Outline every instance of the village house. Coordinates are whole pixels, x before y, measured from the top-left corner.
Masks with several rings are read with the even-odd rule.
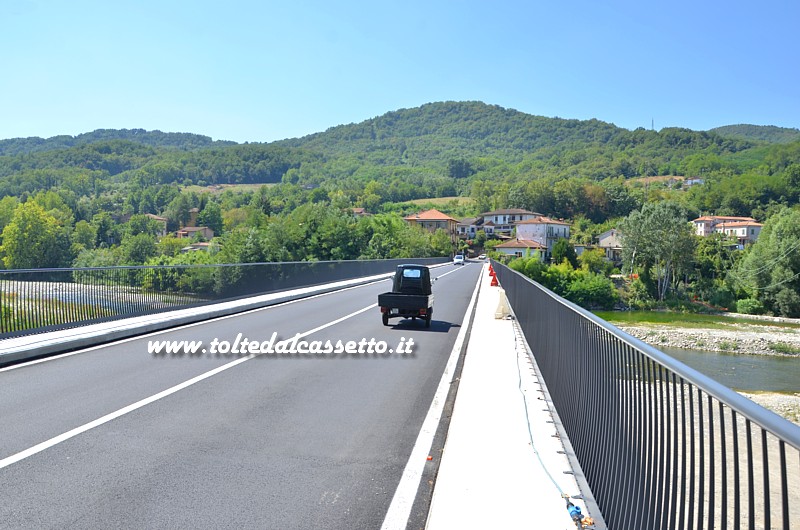
[[[491,231],[492,234],[510,236],[515,227],[521,222],[542,216],[542,214],[522,209],[514,208],[501,209],[483,213],[478,217],[482,220],[482,226],[491,226],[491,229],[485,229],[488,236]]]
[[[460,220],[457,225],[457,233],[460,238],[465,239],[474,239],[476,236],[478,231],[482,229],[482,218],[466,218]]]
[[[565,222],[556,220],[543,216],[534,216],[536,217],[521,221],[516,224],[516,239],[534,241],[545,248],[545,257],[549,259],[552,254],[552,249],[555,243],[560,239],[569,239],[570,235],[570,225]]]
[[[622,244],[620,234],[617,229],[611,229],[597,236],[597,247],[603,249],[607,260],[617,265],[621,264],[622,258]]]
[[[533,256],[535,251],[539,251],[541,259],[543,260],[547,251],[547,247],[534,240],[529,240],[513,239],[499,244],[494,247],[495,251],[514,257],[522,257],[527,254]]]
[[[149,213],[144,215],[155,221],[159,224],[159,228],[158,237],[162,237],[166,236],[167,232],[167,227],[168,219]]]
[[[433,232],[439,229],[445,230],[449,236],[454,247],[458,240],[457,228],[458,224],[457,220],[435,209],[431,209],[425,211],[410,215],[403,218],[406,222],[412,225],[418,226],[428,231]]]
[[[373,215],[369,213],[368,213],[365,208],[361,207],[354,207],[350,208],[350,210],[355,217],[367,217]]]
[[[692,221],[698,236],[705,237],[715,233],[721,233],[736,239],[740,249],[746,245],[755,242],[759,235],[763,225],[750,217],[720,216],[702,216]]]
[[[700,185],[704,184],[704,179],[699,177],[691,177],[684,179],[683,184],[684,188],[688,188],[695,185]]]
[[[207,241],[212,239],[214,236],[213,230],[207,227],[184,227],[176,232],[176,237],[180,239],[185,238],[194,238],[197,234]]]

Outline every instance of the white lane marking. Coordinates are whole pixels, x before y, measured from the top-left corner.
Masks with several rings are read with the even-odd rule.
[[[409,458],[380,530],[398,530],[406,528],[429,452],[437,429],[450,388],[457,363],[466,335],[469,322],[473,313],[482,275],[478,279],[454,345],[431,405]]]
[[[87,431],[120,417],[204,380],[258,356],[260,354],[253,354],[241,358],[204,373],[165,390],[108,414],[15,454],[0,460],[0,469],[4,468],[47,449]],[[301,338],[341,322],[347,319],[377,307],[376,303],[297,335]]]
[[[146,338],[157,335],[189,328],[231,318],[234,318],[257,312],[280,308],[286,305],[292,304],[345,291],[369,286],[393,279],[391,277],[368,282],[370,283],[347,287],[330,292],[322,293],[280,303],[223,316],[182,325],[171,328],[165,330],[161,330],[122,339],[108,343],[80,349],[75,351],[43,358],[9,366],[4,368],[0,368],[0,373],[54,360],[72,356],[74,355]]]
[[[460,269],[454,269],[452,270],[447,272],[436,277],[436,279],[441,278],[450,274],[458,271]],[[463,270],[463,266],[459,268],[462,270]]]

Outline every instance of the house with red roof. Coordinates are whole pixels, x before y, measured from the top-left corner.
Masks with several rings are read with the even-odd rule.
[[[569,239],[570,235],[570,224],[559,220],[555,220],[545,216],[540,215],[516,223],[516,237],[520,240],[527,240],[536,241],[540,245],[546,248],[546,257],[551,256],[553,245],[560,239]]]
[[[458,238],[457,229],[459,221],[435,209],[431,209],[404,217],[404,220],[411,225],[418,226],[430,232],[434,232],[439,229],[445,230],[448,234],[453,244],[457,244]]]
[[[510,236],[514,228],[520,223],[542,215],[538,213],[518,208],[506,208],[480,214],[479,218],[483,220],[482,225],[487,234],[504,235]]]
[[[722,216],[702,216],[692,221],[698,236],[706,237],[714,233],[721,233],[736,239],[740,247],[755,242],[759,235],[763,225],[750,217]]]
[[[539,251],[543,260],[547,252],[547,247],[533,240],[513,239],[499,244],[494,247],[495,251],[514,257],[522,257],[527,254],[532,256],[535,251]]]

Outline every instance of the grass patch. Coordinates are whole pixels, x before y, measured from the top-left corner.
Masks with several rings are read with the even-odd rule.
[[[408,204],[425,205],[429,204],[434,205],[446,205],[452,201],[456,201],[457,205],[462,205],[467,204],[472,205],[475,201],[471,197],[453,196],[448,197],[440,197],[410,200],[401,204]]]
[[[771,349],[779,353],[791,355],[796,355],[800,354],[800,348],[790,344],[784,343],[779,343],[770,344]]]
[[[778,328],[800,328],[800,324],[783,322],[773,322],[765,320],[734,318],[728,316],[690,313],[684,313],[664,311],[598,311],[593,314],[613,324],[633,326],[643,324],[648,324],[672,326],[684,328],[713,329],[729,329],[733,327],[739,328],[743,325]]]
[[[723,351],[730,352],[734,352],[738,350],[738,346],[735,342],[721,341],[719,344],[719,348]]]
[[[188,192],[194,192],[199,194],[204,193],[209,193],[213,195],[218,195],[225,191],[231,191],[235,193],[255,192],[263,186],[275,186],[275,183],[259,183],[257,184],[223,184],[207,186],[201,186],[195,185],[183,186],[181,190]]]

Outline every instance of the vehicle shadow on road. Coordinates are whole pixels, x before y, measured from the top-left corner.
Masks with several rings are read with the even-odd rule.
[[[410,319],[404,319],[390,324],[390,329],[416,330],[426,332],[448,333],[451,328],[460,328],[460,324],[456,324],[449,322],[432,319],[430,328],[425,328],[425,321],[421,319],[414,320]]]

